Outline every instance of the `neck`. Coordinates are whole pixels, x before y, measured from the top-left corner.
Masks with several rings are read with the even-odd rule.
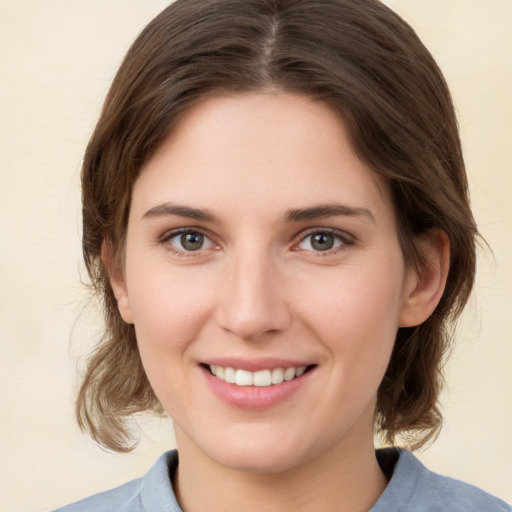
[[[368,512],[384,490],[387,482],[377,462],[372,439],[365,443],[354,439],[347,442],[288,470],[270,473],[257,473],[237,470],[221,466],[207,456],[188,438],[177,429],[176,434],[180,456],[179,468],[174,484],[177,497],[182,509],[187,512],[206,510],[211,512],[254,511],[282,512],[293,510],[304,512]]]

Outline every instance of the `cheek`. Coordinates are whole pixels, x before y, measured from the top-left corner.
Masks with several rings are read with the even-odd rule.
[[[133,286],[128,288],[129,297],[139,348],[148,375],[157,367],[165,368],[178,363],[181,356],[197,337],[211,313],[212,309],[214,288],[205,273],[198,269],[194,271],[170,271],[168,267],[156,264],[152,267],[137,265],[132,266],[132,274],[126,277]]]
[[[399,287],[391,280],[367,271],[363,276],[356,273],[344,275],[342,279],[327,280],[323,288],[323,292],[319,289],[311,295],[307,308],[308,314],[304,313],[303,318],[307,318],[307,328],[323,344],[327,354],[325,364],[330,376],[326,384],[324,398],[319,401],[318,410],[329,410],[331,415],[330,421],[341,431],[345,428],[347,419],[359,417],[366,411],[373,411],[376,403],[377,392],[388,366],[398,329],[398,314],[400,299]],[[379,276],[379,283],[375,282]]]
[[[131,281],[137,285],[129,290],[138,347],[142,362],[150,384],[163,407],[171,417],[180,418],[194,403],[194,395],[192,372],[197,370],[195,363],[191,358],[191,348],[199,337],[210,314],[212,301],[211,296],[211,286],[199,286],[200,279],[193,279],[182,273],[164,273],[147,268]]]
[[[305,285],[299,296],[305,298],[301,301],[300,308],[309,328],[334,356],[333,360],[338,364],[346,366],[347,372],[363,374],[373,368],[377,373],[385,371],[395,340],[402,300],[402,275],[400,260],[393,266],[366,265],[360,267],[342,268],[330,273],[322,279],[315,279],[315,286]]]

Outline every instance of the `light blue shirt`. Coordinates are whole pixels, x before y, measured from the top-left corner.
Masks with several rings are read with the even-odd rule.
[[[471,485],[431,472],[409,451],[391,448],[377,451],[377,457],[384,472],[391,478],[383,494],[369,512],[512,512],[511,507],[501,500]],[[171,482],[178,465],[178,453],[174,450],[162,455],[144,477],[132,481],[108,491],[103,492],[59,509],[53,512],[182,512],[174,493]]]

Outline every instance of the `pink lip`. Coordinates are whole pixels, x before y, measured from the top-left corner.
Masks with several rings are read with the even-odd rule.
[[[247,359],[228,357],[217,358],[201,361],[203,364],[234,368],[237,369],[241,369],[253,372],[268,369],[272,370],[276,368],[282,368],[284,369],[292,367],[297,368],[303,366],[308,366],[315,363],[309,361],[300,361],[287,359],[271,358],[262,358],[249,360]]]
[[[229,405],[240,409],[249,410],[261,410],[270,408],[284,402],[295,393],[310,380],[312,376],[316,373],[314,369],[292,380],[266,387],[248,386],[239,386],[225,382],[215,377],[206,368],[201,367],[202,372],[205,377],[207,384],[214,394],[221,400]],[[290,365],[276,366],[278,368],[295,366],[295,363]],[[266,370],[274,366],[263,366]],[[226,365],[232,367],[237,365]]]

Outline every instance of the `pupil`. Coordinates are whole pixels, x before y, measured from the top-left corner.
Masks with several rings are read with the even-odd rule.
[[[317,234],[313,236],[311,244],[313,248],[319,251],[324,251],[328,250],[332,248],[334,244],[334,236],[327,234]]]
[[[199,233],[186,233],[181,236],[181,243],[184,248],[191,251],[198,250],[202,247],[204,240],[204,236]]]

